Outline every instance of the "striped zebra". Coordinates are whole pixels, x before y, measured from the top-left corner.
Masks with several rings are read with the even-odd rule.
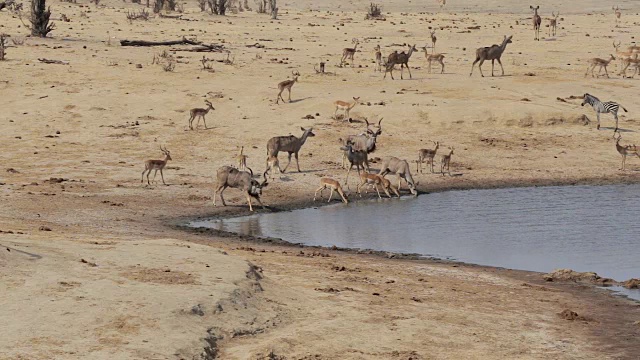
[[[628,112],[626,108],[615,102],[602,102],[596,97],[587,93],[583,94],[583,101],[581,107],[587,104],[591,105],[596,112],[597,116],[597,129],[600,129],[600,114],[603,113],[603,114],[610,113],[614,116],[616,123],[614,133],[618,131],[618,116],[617,114],[620,107],[626,112]]]

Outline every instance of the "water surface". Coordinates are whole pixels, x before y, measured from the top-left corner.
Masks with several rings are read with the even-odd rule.
[[[257,236],[280,238],[290,242],[311,245],[369,249],[406,253],[413,253],[472,263],[516,269],[548,272],[558,268],[570,268],[577,271],[593,271],[602,276],[622,280],[640,276],[640,185],[615,185],[611,186],[577,186],[451,191],[398,199],[366,201],[307,209],[229,219],[194,222],[191,226],[205,226],[227,231]],[[640,291],[633,296],[640,298]]]

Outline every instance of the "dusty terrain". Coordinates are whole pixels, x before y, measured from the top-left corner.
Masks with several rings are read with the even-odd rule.
[[[637,305],[586,286],[544,283],[540,274],[425,261],[414,261],[266,244],[180,231],[173,227],[185,218],[249,213],[238,191],[226,190],[228,208],[211,206],[215,169],[232,164],[240,146],[244,146],[250,168],[262,172],[267,139],[274,135],[301,134],[300,127],[313,127],[317,136],[309,139],[300,153],[302,173],[290,172],[270,183],[263,198],[270,211],[308,205],[320,177],[331,176],[344,180],[344,170],[339,169],[338,138],[363,131],[362,119],[384,119],[376,157],[392,155],[414,160],[418,149],[437,141],[455,148],[451,176],[417,175],[420,191],[483,187],[559,184],[639,182],[640,159],[628,158],[627,171],[620,171],[620,156],[615,150],[611,115],[602,115],[602,130],[595,130],[595,112],[569,97],[588,93],[623,104],[630,112],[620,112],[623,143],[640,143],[638,80],[621,78],[614,63],[608,68],[612,78],[584,78],[588,58],[609,56],[614,39],[630,46],[640,27],[640,8],[631,1],[619,3],[624,9],[621,26],[616,28],[610,2],[586,1],[579,10],[563,4],[557,36],[534,41],[527,6],[515,1],[487,2],[485,7],[451,3],[440,13],[434,1],[422,7],[390,0],[385,22],[364,21],[364,1],[345,3],[330,0],[318,5],[308,1],[282,3],[278,21],[250,11],[219,17],[198,13],[196,2],[186,2],[183,19],[157,18],[129,23],[124,14],[139,5],[103,0],[100,6],[52,2],[53,19],[65,13],[71,22],[57,21],[57,28],[48,39],[28,38],[24,45],[8,47],[6,61],[0,62],[0,197],[0,319],[0,358],[157,359],[201,358],[246,359],[266,358],[307,359],[473,359],[496,358],[541,359],[635,359],[640,349],[640,313]],[[155,54],[181,46],[148,48],[120,47],[119,39],[176,40],[184,36],[226,46],[235,62],[231,65],[214,62],[214,72],[200,71],[202,53],[176,51],[179,62],[171,73],[152,63]],[[410,62],[413,78],[391,80],[374,71],[373,47],[380,43],[384,55],[407,47],[393,44],[429,44],[428,27],[438,27],[436,51],[445,53],[446,72],[427,74],[424,54],[415,52]],[[476,48],[500,42],[505,35],[514,35],[502,58],[506,76],[490,77],[490,64],[468,77]],[[139,184],[144,159],[161,158],[160,145],[168,147],[173,159],[163,173],[169,186]],[[188,109],[204,106],[205,98],[216,108],[207,115],[208,130],[187,131]],[[276,86],[296,69],[302,74],[289,103],[275,105]],[[332,119],[334,100],[348,100],[360,96],[351,124]],[[23,37],[28,31],[7,9],[0,11],[0,32]],[[361,40],[353,67],[337,67],[342,50],[354,37]],[[566,320],[557,315],[568,308],[587,320]],[[322,60],[333,75],[317,75],[312,67]],[[542,22],[555,8],[547,1],[541,3]],[[68,61],[68,65],[42,64],[38,58]],[[205,53],[207,57],[223,60],[226,53]]]

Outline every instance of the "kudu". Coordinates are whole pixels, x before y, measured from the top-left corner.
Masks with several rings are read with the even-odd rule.
[[[278,164],[278,168],[281,173],[284,173],[290,164],[292,154],[295,154],[296,163],[298,172],[300,172],[299,164],[299,160],[298,160],[300,148],[304,145],[308,137],[313,137],[316,135],[312,132],[312,128],[305,129],[301,127],[303,133],[301,137],[299,138],[292,135],[272,137],[267,144],[267,157],[277,157],[279,152],[288,152],[288,162],[283,171]]]
[[[331,191],[328,202],[330,202],[335,190],[341,196],[342,200],[345,204],[348,204],[348,199],[343,190],[339,182],[336,180],[329,178],[321,178],[320,183],[320,187],[315,191],[313,201],[316,201],[317,193],[320,192],[320,197],[323,198],[322,194],[325,189],[329,188]]]
[[[262,194],[262,189],[268,185],[266,174],[263,174],[265,180],[261,183],[252,178],[252,174],[250,172],[242,171],[230,166],[222,166],[217,171],[217,183],[215,193],[214,191],[213,205],[216,206],[216,195],[219,193],[222,204],[226,206],[223,196],[223,192],[227,187],[239,189],[244,192],[249,206],[249,210],[253,211],[251,200],[252,197],[256,199],[263,209],[265,208],[260,199],[260,195]]]
[[[541,6],[535,6],[537,7],[530,6],[530,8],[533,12],[534,13],[532,19],[533,26],[535,35],[534,36],[534,40],[540,41],[539,37],[541,22],[541,18],[538,14],[538,10]]]
[[[365,118],[365,122],[367,126],[365,132],[361,134],[355,135],[350,135],[344,140],[340,139],[339,141],[344,145],[348,144],[348,143],[352,144],[354,149],[358,151],[366,151],[367,154],[374,152],[376,149],[377,136],[379,136],[382,132],[381,125],[382,117],[379,121],[377,126],[372,126]],[[346,152],[342,159],[342,168],[346,168]]]
[[[292,86],[296,83],[300,75],[300,73],[296,71],[294,73],[292,70],[293,79],[283,81],[278,84],[278,88],[279,92],[276,100],[276,104],[279,104],[279,100],[282,99],[283,103],[285,101],[283,97],[282,98],[282,93],[286,88],[288,91],[288,99],[290,103],[291,101],[291,90]]]
[[[512,36],[505,36],[503,41],[501,45],[497,45],[495,44],[490,47],[477,48],[476,53],[476,58],[472,66],[470,76],[472,76],[475,65],[479,62],[478,67],[483,78],[484,76],[481,67],[485,60],[492,60],[492,76],[494,76],[494,61],[497,60],[501,67],[502,72],[502,76],[504,76],[504,70],[500,59],[502,54],[505,50],[508,43],[512,43]]]
[[[206,100],[205,99],[205,104],[209,106],[205,109],[201,108],[195,108],[190,110],[189,126],[190,130],[193,130],[193,126],[192,124],[194,119],[197,117],[198,119],[196,123],[196,130],[199,124],[199,122],[201,117],[204,123],[205,129],[207,129],[206,121],[205,117],[208,113],[211,110],[215,110],[210,101]]]
[[[155,169],[153,181],[155,180],[158,170],[160,171],[163,184],[167,185],[164,180],[163,175],[163,169],[166,165],[169,160],[172,160],[170,153],[165,147],[164,149],[160,145],[160,149],[166,157],[162,160],[145,160],[145,170],[143,170],[142,175],[141,183],[145,182],[144,181],[144,175],[147,171],[147,177],[148,185],[150,185],[149,176],[151,171]]]
[[[409,49],[408,53],[403,52],[399,53],[395,52],[389,55],[387,62],[385,74],[383,78],[387,78],[386,77],[387,72],[389,72],[393,80],[393,68],[395,64],[399,64],[401,67],[401,79],[403,79],[403,70],[406,66],[409,72],[410,78],[412,77],[408,63],[413,52],[417,50],[414,43],[414,45],[408,45]]]
[[[350,172],[354,165],[356,166],[359,176],[361,167],[369,172],[369,167],[367,153],[366,151],[355,150],[352,143],[347,142],[347,144],[339,149],[343,150],[346,157],[350,164],[349,168],[348,168],[346,177],[345,182],[347,184],[347,188],[349,188],[348,178]]]
[[[390,157],[383,160],[379,174],[381,176],[388,174],[396,174],[398,181],[398,190],[402,189],[401,188],[401,182],[403,178],[407,183],[410,191],[414,196],[418,194],[415,188],[416,184],[413,179],[410,173],[410,168],[408,162],[405,160],[400,159],[396,157]]]
[[[619,144],[619,143],[621,139],[621,135],[622,134],[618,133],[618,137],[616,138],[614,133],[614,137],[616,140],[616,149],[618,152],[622,157],[622,166],[621,170],[625,170],[625,166],[626,160],[627,155],[635,155],[639,157],[637,158],[640,158],[640,154],[637,146],[635,145],[628,145],[624,146]]]

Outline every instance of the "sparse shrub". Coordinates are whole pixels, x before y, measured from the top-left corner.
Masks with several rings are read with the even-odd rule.
[[[26,38],[23,36],[12,36],[11,39],[12,43],[17,46],[19,46],[24,45],[25,41]]]
[[[138,12],[131,12],[127,11],[126,16],[130,23],[134,20],[148,20],[149,16],[149,12],[145,9],[142,9]]]
[[[371,19],[378,18],[382,16],[382,7],[378,4],[372,3],[371,2],[367,12],[366,19]]]
[[[50,19],[51,13],[50,8],[46,8],[46,0],[31,0],[31,15],[30,19],[31,25],[31,31],[32,35],[42,37],[46,37],[49,32],[53,31],[55,25],[52,21],[50,24]]]

